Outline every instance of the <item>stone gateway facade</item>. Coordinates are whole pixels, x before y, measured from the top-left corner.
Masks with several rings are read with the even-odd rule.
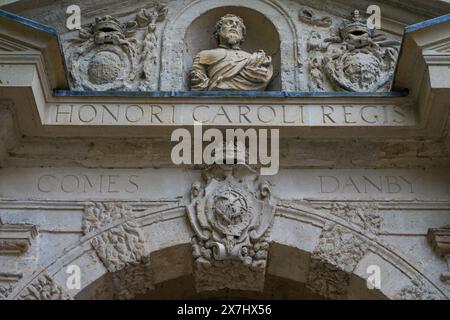
[[[439,0],[388,1],[244,0],[147,0],[71,1],[0,0],[0,300],[87,299],[209,299],[220,298],[269,299],[369,299],[450,300],[450,2]],[[179,137],[194,136],[208,142],[234,129],[245,137],[223,146],[189,143],[193,150],[182,148],[184,163],[173,160]],[[266,176],[262,167],[268,167],[267,141],[276,173]],[[212,161],[201,161],[207,150],[212,151]]]

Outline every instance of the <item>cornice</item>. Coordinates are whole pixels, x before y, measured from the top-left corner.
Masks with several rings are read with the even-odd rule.
[[[175,128],[184,127],[188,128],[193,125],[195,108],[201,105],[212,106],[211,112],[220,111],[222,107],[232,112],[239,109],[242,104],[253,110],[260,108],[274,109],[280,119],[272,122],[258,121],[259,114],[254,115],[255,121],[212,123],[206,121],[204,125],[245,127],[252,126],[282,129],[282,134],[289,137],[347,137],[351,136],[378,137],[438,137],[443,135],[449,110],[450,92],[450,77],[443,76],[450,65],[450,53],[444,51],[430,52],[430,48],[445,48],[450,41],[450,15],[437,18],[407,28],[395,77],[395,91],[388,93],[346,93],[342,92],[322,93],[288,92],[131,92],[76,92],[67,90],[67,73],[58,36],[55,30],[32,21],[0,10],[0,19],[5,26],[0,33],[20,43],[32,43],[33,52],[0,52],[0,63],[10,69],[3,77],[8,80],[9,74],[13,75],[11,83],[0,83],[0,94],[14,102],[17,117],[22,133],[30,136],[75,137],[167,137]],[[380,114],[387,108],[395,115],[402,114],[405,120],[381,121],[374,123],[367,121],[351,121],[347,119],[347,110],[353,110],[355,116],[360,115],[364,110]],[[109,122],[99,121],[86,122],[84,117],[72,122],[72,113],[68,122],[58,122],[58,113],[61,117],[70,112],[79,112],[90,107],[96,114],[102,111],[112,116]],[[321,109],[332,110],[334,106],[339,109],[341,119],[337,122],[323,118],[323,123],[307,121]],[[306,120],[293,124],[282,120],[285,112],[300,112],[300,106]],[[142,115],[155,121],[124,121],[130,108],[134,112],[141,111]],[[123,119],[115,121],[112,107],[123,113]],[[167,123],[157,121],[165,113],[169,119]],[[285,111],[292,107],[298,111]],[[236,118],[242,119],[238,112]],[[322,117],[316,114],[315,118]]]
[[[37,236],[37,230],[35,226],[31,225],[17,224],[19,225],[11,224],[0,224],[0,255],[21,255],[27,252],[31,245],[31,241]]]
[[[429,229],[427,237],[430,244],[431,244],[432,248],[438,255],[446,260],[448,268],[449,269],[441,274],[441,281],[446,282],[450,282],[450,225],[438,228],[433,228]]]

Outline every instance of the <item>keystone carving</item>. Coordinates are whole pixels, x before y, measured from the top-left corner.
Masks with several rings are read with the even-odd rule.
[[[188,217],[195,234],[192,241],[197,291],[218,290],[225,288],[241,290],[248,290],[259,291],[263,290],[269,245],[268,239],[273,220],[275,207],[271,203],[270,185],[264,182],[258,185],[257,178],[253,173],[247,174],[243,177],[238,177],[236,166],[232,169],[223,167],[204,171],[205,184],[198,182],[194,183],[191,190],[190,202],[187,206]]]
[[[134,20],[122,23],[116,18],[109,16],[100,17],[96,18],[94,23],[87,28],[80,30],[78,38],[71,40],[68,46],[68,63],[72,84],[75,90],[107,91],[112,90],[138,91],[155,90],[157,83],[157,72],[158,40],[156,31],[157,23],[164,20],[167,12],[167,7],[158,3],[147,9],[141,9],[136,15]]]
[[[329,28],[329,35],[325,36],[317,31],[311,31],[307,46],[309,57],[309,70],[311,75],[309,87],[311,91],[325,91],[324,83],[325,79],[331,83],[336,90],[356,92],[366,92],[389,91],[399,51],[399,42],[389,39],[383,34],[375,34],[374,30],[369,29],[365,20],[361,18],[359,11],[355,10],[350,21],[345,21],[337,28],[333,26]]]

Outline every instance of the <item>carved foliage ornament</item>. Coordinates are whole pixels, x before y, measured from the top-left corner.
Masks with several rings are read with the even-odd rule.
[[[394,297],[395,300],[442,300],[441,296],[435,291],[433,290],[426,284],[422,281],[417,279],[412,279],[411,284],[401,289]]]
[[[238,179],[229,172],[223,180],[217,175],[209,176],[205,187],[199,181],[192,186],[190,202],[187,206],[189,220],[195,233],[193,240],[193,254],[196,262],[197,290],[217,290],[224,288],[247,290],[262,290],[269,245],[267,239],[274,215],[274,207],[270,202],[270,192],[269,185],[265,183],[261,184],[259,189],[254,187],[255,180]]]
[[[358,227],[375,235],[379,233],[383,219],[378,213],[378,208],[375,203],[363,202],[354,203],[342,202],[334,202],[331,207],[330,212],[333,215],[337,216]]]
[[[85,234],[93,232],[101,232],[91,242],[92,247],[94,248],[98,256],[105,266],[112,274],[112,282],[115,298],[122,299],[130,299],[138,294],[142,294],[153,288],[152,276],[149,256],[144,236],[138,224],[134,221],[132,211],[130,207],[122,203],[91,203],[85,206],[85,213],[82,227]]]
[[[105,91],[110,90],[150,90],[155,89],[156,81],[157,51],[158,43],[156,33],[156,23],[164,20],[168,9],[162,4],[156,4],[150,8],[141,10],[136,16],[135,20],[124,23],[113,17],[107,16],[96,18],[95,23],[85,29],[81,29],[78,38],[71,40],[68,47],[69,55],[68,63],[73,86],[75,90]]]
[[[53,278],[48,274],[45,273],[34,279],[32,283],[26,287],[18,297],[19,300],[67,300],[72,298],[66,293],[65,293],[61,286],[57,284]]]
[[[0,273],[0,300],[2,300],[6,299],[13,290],[18,281],[22,278],[22,274],[8,273]]]
[[[106,267],[111,272],[115,272],[120,270],[131,264],[139,263],[147,252],[143,234],[136,222],[132,218],[132,211],[128,206],[121,203],[90,203],[85,208],[85,213],[83,223],[83,231],[86,235],[91,232],[99,232],[103,227],[114,226],[102,232],[91,241],[92,246],[96,250],[97,254]],[[117,223],[116,227],[113,223]]]
[[[351,21],[344,21],[338,29],[330,27],[328,37],[316,31],[311,31],[308,43],[310,80],[310,91],[324,91],[325,76],[337,90],[357,92],[372,92],[389,89],[398,56],[399,45],[398,41],[390,40],[383,34],[375,34],[373,30],[369,29],[365,20],[361,18],[358,11],[353,12]]]

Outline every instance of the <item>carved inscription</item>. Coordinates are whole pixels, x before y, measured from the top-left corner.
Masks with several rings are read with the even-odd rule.
[[[133,194],[139,192],[138,175],[123,175],[111,173],[99,175],[91,174],[68,174],[64,175],[44,174],[38,177],[37,182],[37,188],[41,193],[60,192],[69,194],[76,193],[82,193],[97,192],[107,194],[124,193]]]
[[[261,104],[257,105],[179,104],[160,104],[156,105],[142,104],[50,104],[48,122],[54,125],[70,124],[81,125],[190,125],[195,121],[205,124],[224,125],[266,125],[299,126],[319,125],[332,126],[407,126],[415,124],[415,118],[409,109],[394,105],[297,105],[293,104],[287,105],[277,105]]]
[[[398,175],[370,176],[359,175],[338,177],[339,176],[327,175],[318,176],[320,191],[323,194],[353,193],[362,194],[371,194],[375,193],[382,194],[394,194],[405,193],[414,194],[415,192],[414,184],[417,179]]]
[[[430,170],[422,174],[416,170],[317,170],[286,170],[280,170],[280,174],[272,178],[274,185],[274,193],[288,199],[301,195],[308,198],[326,198],[338,196],[347,196],[363,200],[392,198],[405,199],[445,199],[448,194],[447,183],[442,178],[448,175],[448,170],[438,171]],[[38,194],[43,197],[54,196],[67,197],[82,196],[82,200],[88,197],[105,196],[110,200],[119,197],[123,199],[148,197],[151,193],[164,197],[170,197],[165,188],[155,188],[150,181],[160,181],[162,176],[179,177],[181,173],[176,170],[169,170],[164,173],[150,169],[124,170],[120,169],[108,170],[73,170],[69,169],[52,171],[42,170],[21,176],[19,181],[26,181],[26,188],[22,188],[20,193],[25,197]],[[14,172],[10,170],[0,170],[0,192],[6,197],[22,197],[18,193],[8,192],[7,185],[16,187],[18,180]],[[290,188],[279,187],[286,178],[289,182]],[[437,181],[434,188],[431,184]]]

